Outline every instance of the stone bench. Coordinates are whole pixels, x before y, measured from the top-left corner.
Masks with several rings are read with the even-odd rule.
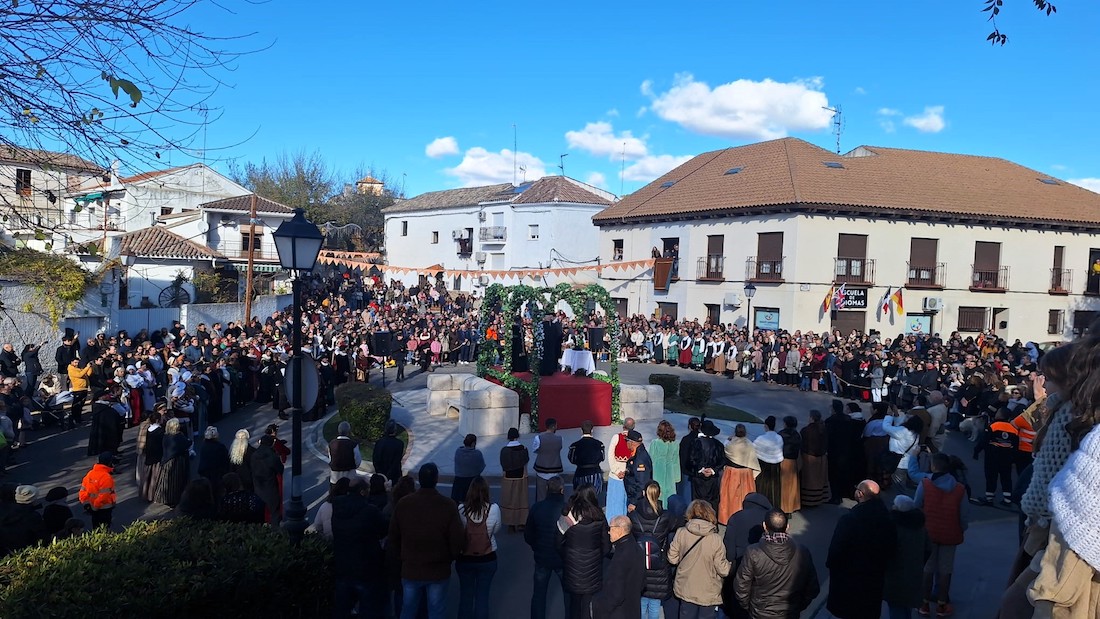
[[[639,420],[660,419],[664,413],[664,395],[663,388],[658,385],[634,385],[620,384],[620,415],[624,418],[629,417]]]
[[[519,397],[516,392],[481,378],[465,374],[434,374],[428,377],[428,411],[431,416],[445,416],[458,419],[460,434],[474,434],[480,436],[506,435],[509,428],[520,426]]]

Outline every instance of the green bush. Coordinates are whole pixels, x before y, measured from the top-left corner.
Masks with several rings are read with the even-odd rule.
[[[681,382],[679,376],[671,374],[655,373],[649,375],[648,382],[650,384],[660,385],[663,389],[665,398],[674,397],[679,391]]]
[[[683,380],[680,386],[680,399],[684,404],[698,408],[704,407],[710,399],[712,394],[712,385],[709,381]]]
[[[341,416],[350,423],[353,436],[373,443],[382,437],[385,424],[390,418],[392,407],[392,394],[387,390],[364,383],[355,382],[341,384],[336,390],[336,403]]]
[[[120,533],[98,530],[44,547],[29,548],[0,561],[0,616],[10,619],[48,616],[96,618],[273,617],[320,617],[331,613],[332,579],[329,544],[310,535],[297,549],[281,531],[264,526],[179,519],[135,522]]]

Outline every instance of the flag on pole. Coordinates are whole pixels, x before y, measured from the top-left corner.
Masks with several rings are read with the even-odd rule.
[[[899,289],[892,294],[891,299],[894,303],[895,309],[898,315],[904,315],[903,294],[903,289],[899,287]]]
[[[834,284],[830,289],[824,299],[822,306],[822,312],[828,312],[833,301],[834,296],[836,292],[836,288]]]
[[[892,292],[892,287],[888,286],[886,291],[880,301],[880,310],[881,315],[888,315],[890,310],[890,300]]]
[[[846,300],[847,292],[846,287],[846,283],[843,283],[840,288],[836,291],[834,300],[833,302],[835,309],[840,310],[844,309]]]

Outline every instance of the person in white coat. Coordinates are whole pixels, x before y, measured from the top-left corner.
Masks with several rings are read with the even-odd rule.
[[[892,476],[892,482],[897,485],[900,491],[904,491],[909,482],[908,467],[910,458],[915,457],[919,453],[921,433],[923,429],[923,422],[918,416],[911,416],[905,418],[895,410],[883,420],[882,427],[889,437],[889,450],[897,464]],[[884,475],[889,471],[883,470]]]

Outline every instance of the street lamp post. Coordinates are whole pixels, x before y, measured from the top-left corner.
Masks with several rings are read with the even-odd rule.
[[[272,235],[276,246],[282,268],[290,271],[292,278],[292,354],[295,359],[292,379],[294,387],[292,402],[292,470],[291,495],[287,505],[285,527],[293,543],[298,544],[303,537],[307,525],[305,521],[306,510],[302,497],[302,399],[303,389],[301,352],[302,342],[302,314],[301,277],[313,270],[323,241],[323,236],[315,224],[306,219],[304,210],[298,208],[290,220],[284,221]]]
[[[751,303],[757,289],[753,283],[749,282],[744,287],[744,292],[748,302],[747,305],[747,311],[748,315],[747,318],[748,336],[751,341],[753,333],[753,319],[751,309]]]

